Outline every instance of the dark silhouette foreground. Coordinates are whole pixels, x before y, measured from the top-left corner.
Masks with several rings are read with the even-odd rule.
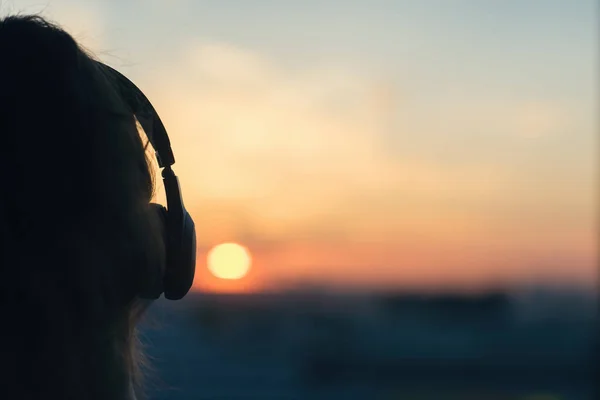
[[[193,272],[194,253],[182,257],[170,247],[192,251],[193,224],[186,226],[185,237],[180,225],[189,218],[180,199],[168,192],[170,216],[150,204],[154,189],[154,180],[145,145],[137,128],[131,99],[124,97],[122,80],[80,47],[68,33],[38,16],[13,16],[0,19],[0,277],[0,356],[5,367],[0,374],[2,398],[26,399],[103,400],[131,399],[139,386],[141,357],[136,344],[136,325],[150,301],[141,297],[157,298],[164,290],[166,297],[180,297],[188,291]],[[177,199],[181,203],[180,218],[174,222],[169,219]],[[163,173],[175,178],[168,164]],[[185,266],[172,273],[172,265]],[[173,282],[180,275],[186,279]],[[189,239],[183,247],[181,239]],[[178,229],[175,237],[168,236]]]

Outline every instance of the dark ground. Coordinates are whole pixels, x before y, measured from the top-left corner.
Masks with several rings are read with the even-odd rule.
[[[475,298],[450,297],[427,299],[404,296],[369,298],[318,298],[313,295],[275,296],[202,296],[194,295],[181,302],[157,301],[148,317],[143,335],[153,368],[148,379],[147,391],[151,400],[210,399],[437,399],[533,399],[593,400],[594,367],[592,354],[595,322],[592,306],[587,312],[577,302],[545,314],[540,307],[530,307],[501,295]]]

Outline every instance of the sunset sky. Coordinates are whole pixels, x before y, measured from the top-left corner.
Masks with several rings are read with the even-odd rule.
[[[595,1],[532,0],[262,1],[123,0],[117,1],[10,0],[0,2],[0,13],[39,12],[63,25],[98,57],[127,75],[151,98],[170,134],[187,206],[195,218],[199,242],[198,289],[242,291],[277,289],[296,284],[370,288],[478,287],[529,282],[596,283],[597,136],[598,10]],[[254,258],[249,275],[236,282],[211,277],[206,267],[206,253],[213,245],[229,241],[245,244]]]

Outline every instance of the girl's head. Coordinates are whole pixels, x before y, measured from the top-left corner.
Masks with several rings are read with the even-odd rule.
[[[125,399],[136,380],[135,325],[145,305],[138,295],[147,275],[165,263],[165,251],[157,217],[148,210],[154,187],[152,170],[133,115],[116,90],[113,80],[65,31],[37,16],[0,17],[0,300],[2,361],[6,367],[0,377],[0,389],[16,398]]]

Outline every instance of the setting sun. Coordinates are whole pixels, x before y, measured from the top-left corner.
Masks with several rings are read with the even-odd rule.
[[[213,275],[219,278],[224,279],[234,280],[243,278],[247,273],[251,265],[251,257],[249,251],[244,247],[235,243],[224,243],[216,246],[211,249],[207,256],[208,268]]]

